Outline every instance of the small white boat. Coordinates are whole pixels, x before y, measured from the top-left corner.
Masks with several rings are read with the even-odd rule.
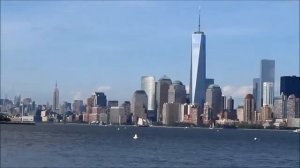
[[[293,130],[293,132],[298,133],[300,133],[300,129],[295,129],[297,130]]]
[[[212,123],[209,128],[210,129],[214,129],[214,123]]]
[[[134,139],[138,139],[138,137],[136,133],[133,138]]]

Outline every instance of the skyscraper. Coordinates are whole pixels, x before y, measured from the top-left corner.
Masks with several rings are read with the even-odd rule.
[[[201,110],[205,101],[205,97],[206,87],[205,89],[206,81],[206,38],[204,33],[200,29],[200,13],[199,16],[199,20],[198,31],[194,32],[192,35],[191,57],[190,81],[190,102],[193,104],[198,104],[200,107]]]
[[[52,110],[55,112],[59,112],[59,91],[57,85],[57,81],[56,83],[53,95],[53,103]]]
[[[258,105],[256,110],[260,110],[261,104],[262,106],[263,90],[263,83],[266,82],[271,82],[273,83],[273,87],[272,90],[270,90],[273,94],[274,92],[275,74],[275,60],[270,60],[265,59],[261,60],[260,78],[260,95],[259,100],[256,101],[259,102],[260,106],[259,107]]]
[[[293,94],[297,97],[300,98],[300,77],[292,76],[282,76],[280,79],[280,93],[282,93],[284,95],[288,96]]]
[[[141,79],[141,90],[144,90],[146,93],[148,97],[148,107],[147,112],[148,110],[148,116],[151,118],[156,120],[156,115],[155,110],[156,112],[155,97],[155,88],[156,84],[155,81],[155,77],[151,76],[142,76]]]
[[[259,102],[260,98],[260,78],[254,78],[253,81],[253,92],[252,92],[254,99],[255,104],[254,106],[255,110],[260,109],[261,105],[260,100]]]
[[[168,102],[171,103],[177,103],[184,104],[186,100],[186,93],[185,86],[181,83],[183,82],[176,80],[178,81],[174,81],[172,85],[170,85],[168,92]]]
[[[138,118],[142,118],[146,119],[147,117],[147,110],[148,100],[146,92],[143,90],[138,90],[136,91],[135,91],[132,98],[131,111],[133,113],[133,117],[134,117],[133,121],[136,122]]]
[[[211,113],[212,119],[216,119],[217,115],[217,114],[221,112],[222,96],[221,88],[217,85],[211,85],[207,88],[206,95],[206,101],[207,105],[211,108]]]
[[[269,106],[273,106],[274,96],[274,92],[273,83],[271,82],[264,82],[263,85],[263,106],[267,105]]]
[[[107,103],[106,95],[102,92],[95,92],[95,100],[94,98],[95,104],[94,102],[95,106],[103,107],[106,107]]]
[[[163,104],[168,102],[168,93],[169,87],[172,83],[171,79],[166,76],[164,76],[158,80],[156,87],[156,95],[157,113],[157,121],[162,121],[162,114]]]
[[[251,122],[251,123],[255,121],[254,105],[254,98],[252,94],[247,94],[244,100],[244,121]]]

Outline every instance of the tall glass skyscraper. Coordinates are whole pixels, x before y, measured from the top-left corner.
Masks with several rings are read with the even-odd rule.
[[[257,102],[259,101],[260,102],[256,104],[262,105],[263,91],[264,93],[263,87],[263,83],[266,82],[271,82],[273,83],[273,87],[271,91],[270,89],[270,92],[274,93],[275,75],[275,60],[270,60],[264,59],[262,60],[261,61],[260,78],[260,96]],[[260,107],[258,106],[257,105],[257,110],[260,111]]]
[[[197,104],[201,106],[203,106],[203,105],[205,101],[205,97],[206,87],[205,89],[206,83],[206,41],[204,32],[200,31],[200,14],[199,16],[199,27],[198,31],[193,33],[192,36],[191,60],[190,79],[190,102],[193,104]]]

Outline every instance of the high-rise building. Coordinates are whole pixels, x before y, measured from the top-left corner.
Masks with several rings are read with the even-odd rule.
[[[222,93],[221,89],[218,85],[214,85],[214,84],[209,86],[206,92],[206,101],[207,105],[211,108],[212,118],[212,119],[216,119],[219,112],[220,114],[221,110],[222,98]]]
[[[226,100],[226,96],[222,95],[221,107],[221,111],[224,112],[227,108],[226,107],[227,103]]]
[[[95,92],[95,100],[94,98],[95,104],[94,102],[95,106],[103,107],[106,107],[107,103],[106,95],[102,92]]]
[[[141,79],[141,90],[144,90],[146,93],[148,97],[148,109],[146,110],[154,111],[155,109],[155,77],[153,76],[142,76]]]
[[[126,123],[126,119],[127,119],[124,111],[124,107],[120,107],[112,106],[110,109],[109,119],[110,123],[115,124],[122,124]]]
[[[192,44],[191,48],[192,48],[191,55],[191,59],[190,80],[190,87],[189,91],[190,97],[190,101],[192,104],[196,104],[202,107],[199,108],[202,109],[205,101],[206,83],[206,39],[204,32],[200,30],[200,14],[199,16],[199,20],[198,31],[194,32],[192,35]]]
[[[252,94],[247,94],[244,100],[244,121],[251,122],[251,123],[255,121],[254,105],[254,98]]]
[[[156,86],[155,77],[153,76],[142,76],[141,79],[141,90],[144,90],[146,93],[148,97],[148,106],[147,113],[148,119],[153,120],[151,121],[156,121],[157,118],[156,113],[156,109],[155,92]]]
[[[300,77],[292,76],[282,76],[280,79],[280,93],[287,96],[294,94],[296,97],[300,98]]]
[[[267,106],[271,107],[269,106],[273,106],[274,96],[274,92],[273,83],[271,82],[264,82],[263,85],[263,106],[267,105]]]
[[[162,123],[165,125],[173,125],[176,123],[174,122],[179,122],[179,117],[181,109],[181,104],[179,103],[164,103],[163,106],[163,112]]]
[[[255,110],[260,109],[261,105],[260,100],[259,102],[260,98],[260,78],[254,78],[253,81],[253,92],[252,92],[254,99],[255,105],[254,109],[255,107]]]
[[[166,76],[163,76],[163,77],[159,79],[156,85],[156,96],[157,114],[157,121],[162,121],[162,112],[163,104],[168,102],[168,93],[169,87],[172,83],[171,79]]]
[[[168,95],[168,102],[171,103],[177,103],[184,104],[186,100],[186,93],[185,86],[181,83],[183,82],[176,80],[178,81],[174,81],[172,85],[169,86]]]
[[[263,83],[266,82],[272,82],[273,84],[273,88],[270,92],[274,93],[275,73],[275,60],[270,60],[265,59],[261,60],[260,78],[260,93],[259,102],[257,99],[257,102],[261,105],[256,107],[258,108],[255,110],[260,110],[263,102]]]
[[[133,122],[136,122],[138,118],[141,118],[146,119],[147,117],[147,110],[148,100],[146,92],[143,90],[138,90],[136,91],[135,91],[132,98],[131,111],[133,114]]]
[[[53,94],[53,103],[52,110],[55,112],[59,112],[59,91],[57,85],[57,81],[55,87]]]
[[[272,109],[273,114],[273,118],[278,119],[284,118],[283,117],[283,105],[282,96],[278,96],[280,97],[274,97],[274,103]]]

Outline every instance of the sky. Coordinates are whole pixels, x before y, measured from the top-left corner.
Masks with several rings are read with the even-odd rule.
[[[260,60],[265,59],[275,59],[275,95],[279,94],[280,76],[299,75],[299,1],[187,1],[116,1],[112,2],[104,1],[24,1],[1,1],[1,97],[12,99],[19,94],[23,98],[30,97],[39,104],[51,103],[56,80],[60,93],[60,102],[66,101],[71,102],[75,99],[81,99],[85,101],[95,91],[104,91],[108,100],[130,101],[134,91],[141,88],[141,76],[146,75],[155,76],[156,81],[165,74],[173,80],[181,80],[185,85],[189,85],[189,80],[191,49],[191,34],[197,30],[198,24],[198,9],[201,8],[201,29],[206,35],[206,77],[215,79],[215,83],[221,87],[224,95],[233,97],[239,105],[245,95],[252,92],[252,79],[260,76]]]

